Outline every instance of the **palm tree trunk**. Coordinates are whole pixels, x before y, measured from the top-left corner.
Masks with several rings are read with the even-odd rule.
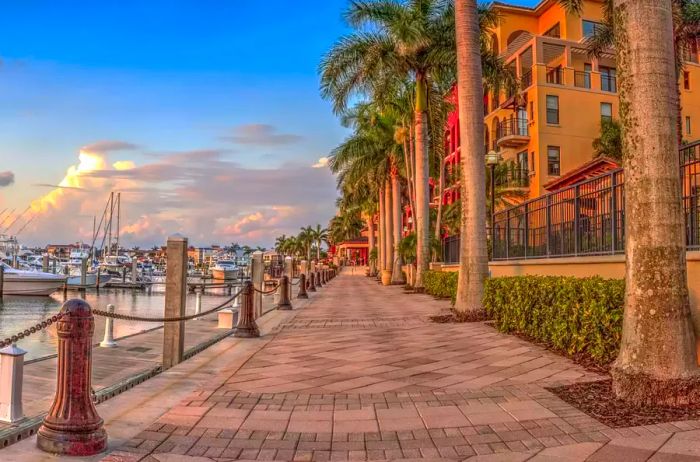
[[[368,247],[368,261],[370,273],[370,276],[374,276],[376,273],[376,267],[375,269],[376,262],[371,260],[371,255],[376,246],[375,237],[375,232],[374,219],[373,215],[368,215],[367,222],[369,246]]]
[[[385,194],[384,189],[381,185],[379,188],[379,234],[378,238],[379,242],[379,273],[381,276],[381,271],[385,269],[386,253],[385,245],[386,223],[385,205],[384,194]]]
[[[392,272],[395,258],[394,254],[393,231],[392,208],[392,198],[391,183],[389,180],[385,180],[384,187],[385,191],[384,196],[385,203],[384,207],[385,215],[385,235],[384,239],[385,245],[385,270],[391,273]]]
[[[409,145],[412,144],[412,137],[409,135],[408,139],[404,139],[403,144],[404,161],[406,165],[406,174],[408,191],[409,205],[412,212],[415,211],[415,197],[414,190],[413,167],[413,163],[412,159],[413,155],[412,149],[409,148]]]
[[[419,73],[416,77],[415,137],[416,165],[415,171],[416,179],[416,208],[415,212],[416,242],[416,254],[417,266],[415,286],[416,290],[421,291],[424,287],[423,277],[428,268],[430,248],[429,244],[430,240],[429,193],[429,153],[427,135],[427,84],[425,76]]]
[[[475,0],[462,0],[455,2],[455,19],[456,29],[458,85],[458,106],[460,121],[460,144],[462,176],[461,181],[461,236],[469,236],[461,240],[460,251],[460,265],[455,309],[461,312],[470,313],[472,317],[483,316],[483,303],[484,281],[488,275],[488,262],[486,233],[485,176],[483,149],[484,144],[483,115],[483,95],[480,44],[477,4]]]
[[[623,134],[623,163],[625,170],[626,285],[622,340],[619,354],[611,370],[614,392],[620,398],[638,405],[680,405],[700,401],[700,380],[687,284],[687,274],[676,118],[677,97],[672,49],[672,0],[615,0],[616,42],[620,99]]]
[[[317,243],[317,260],[320,261],[320,256],[321,244],[321,240],[318,240]]]
[[[398,170],[393,166],[391,174],[392,204],[393,239],[394,257],[394,261],[391,282],[393,284],[405,284],[405,280],[402,269],[403,265],[402,259],[399,253],[399,244],[401,240],[402,234],[401,191],[401,186],[399,181]]]

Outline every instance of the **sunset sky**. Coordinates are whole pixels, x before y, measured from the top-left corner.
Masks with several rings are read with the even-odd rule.
[[[0,211],[6,208],[22,211],[31,206],[25,218],[36,217],[18,238],[25,244],[65,243],[91,239],[93,215],[100,216],[110,191],[122,191],[122,229],[125,245],[162,245],[168,235],[179,232],[196,244],[231,243],[271,246],[276,235],[297,233],[301,226],[319,223],[325,226],[335,210],[335,181],[322,160],[346,133],[319,94],[317,69],[320,58],[345,31],[341,16],[347,0],[286,1],[214,0],[125,0],[118,2],[28,0],[20,2],[4,2],[0,8]],[[10,232],[17,231],[26,220],[22,218]]]

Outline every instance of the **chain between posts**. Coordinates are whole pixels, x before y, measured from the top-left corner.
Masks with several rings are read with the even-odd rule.
[[[254,287],[253,286],[254,291],[263,295],[268,295],[273,293],[278,289],[280,284],[278,282],[273,288],[267,291],[260,290]]]
[[[290,285],[295,286],[299,285],[299,284],[301,280],[300,278],[297,278],[297,282],[296,283],[294,282],[290,282]]]
[[[30,328],[25,330],[5,339],[5,340],[0,341],[0,349],[11,345],[22,339],[27,337],[48,327],[54,323],[60,320],[65,314],[61,312],[52,316],[44,321],[38,323]]]
[[[151,318],[120,314],[95,309],[91,310],[93,314],[109,318],[131,321],[158,322],[174,322],[187,321],[213,313],[222,309],[229,305],[232,302],[242,293],[244,289],[240,289],[237,293],[225,301],[213,308],[209,310],[191,315],[179,317],[172,317],[168,318],[164,317],[158,318]]]

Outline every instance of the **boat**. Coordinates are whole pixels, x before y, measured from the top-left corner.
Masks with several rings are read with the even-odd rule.
[[[81,284],[81,275],[73,276],[69,276],[66,281],[66,285],[70,288],[73,287],[95,287],[97,284],[97,273],[87,273],[85,280],[85,286]],[[111,280],[112,276],[109,274],[100,274],[99,287],[104,287]]]
[[[238,278],[240,274],[240,270],[238,266],[232,261],[228,260],[219,260],[216,264],[212,269],[212,275],[214,279],[223,280],[234,279]]]
[[[36,271],[28,271],[15,269],[5,263],[1,263],[4,270],[4,274],[3,295],[48,296],[63,287],[66,280],[65,276]]]

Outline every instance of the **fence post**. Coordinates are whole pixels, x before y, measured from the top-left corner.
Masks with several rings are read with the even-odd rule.
[[[202,291],[200,291],[195,288],[195,314],[199,314],[201,313],[202,303]],[[199,320],[201,318],[195,318],[195,320]]]
[[[551,254],[551,199],[551,195],[547,193],[546,198],[546,252],[548,258]]]
[[[112,348],[117,346],[117,344],[114,340],[113,331],[113,319],[109,317],[105,317],[105,331],[103,340],[100,344],[100,347],[108,348]],[[110,314],[115,312],[115,308],[113,304],[107,304],[107,310]]]
[[[529,203],[525,202],[524,207],[524,256],[527,260],[528,257],[529,237],[529,221],[528,208],[528,204]]]
[[[308,295],[306,289],[306,276],[302,271],[299,276],[299,288],[297,296],[298,299],[308,299]]]
[[[0,351],[0,421],[8,423],[13,423],[23,418],[22,400],[23,368],[25,351],[13,344],[1,350]]]
[[[617,179],[616,174],[614,171],[610,173],[611,179],[611,189],[612,193],[611,200],[611,250],[613,254],[616,252],[617,218],[617,209],[618,205],[617,202],[616,193]]]
[[[235,337],[248,338],[260,336],[259,330],[254,317],[254,297],[255,293],[252,282],[246,281],[241,295],[242,297],[242,305],[239,311],[238,320],[234,335]]]
[[[510,209],[506,209],[506,228],[505,245],[506,259],[509,259],[510,255]]]
[[[103,421],[98,414],[91,397],[92,336],[94,332],[94,318],[89,304],[79,299],[66,301],[62,308],[63,317],[55,324],[58,338],[57,385],[54,401],[37,434],[37,446],[42,450],[50,453],[73,456],[89,456],[103,452],[107,447],[107,434],[103,427]]]
[[[185,315],[188,261],[187,257],[188,239],[182,236],[176,235],[168,238],[167,243],[167,261],[166,284],[164,317],[180,317]],[[168,369],[180,363],[183,359],[185,327],[183,320],[178,322],[168,322],[164,324],[163,368]]]
[[[278,310],[292,310],[292,305],[289,297],[290,285],[289,278],[287,275],[283,275],[280,280],[279,291],[279,301],[277,307]]]
[[[579,248],[580,244],[579,239],[579,215],[580,207],[579,194],[580,192],[578,184],[574,188],[574,247],[575,245],[574,254],[577,256],[579,252]]]
[[[315,274],[313,270],[313,263],[311,269],[308,274],[309,276],[308,285],[309,283],[308,290],[310,292],[315,292],[317,291],[315,281]]]
[[[259,291],[263,291],[264,279],[264,271],[263,252],[259,251],[255,251],[252,255],[251,262],[252,267],[251,271],[252,275],[252,281],[253,287]],[[262,306],[263,300],[262,293],[253,291],[253,296],[254,320],[262,316]]]

